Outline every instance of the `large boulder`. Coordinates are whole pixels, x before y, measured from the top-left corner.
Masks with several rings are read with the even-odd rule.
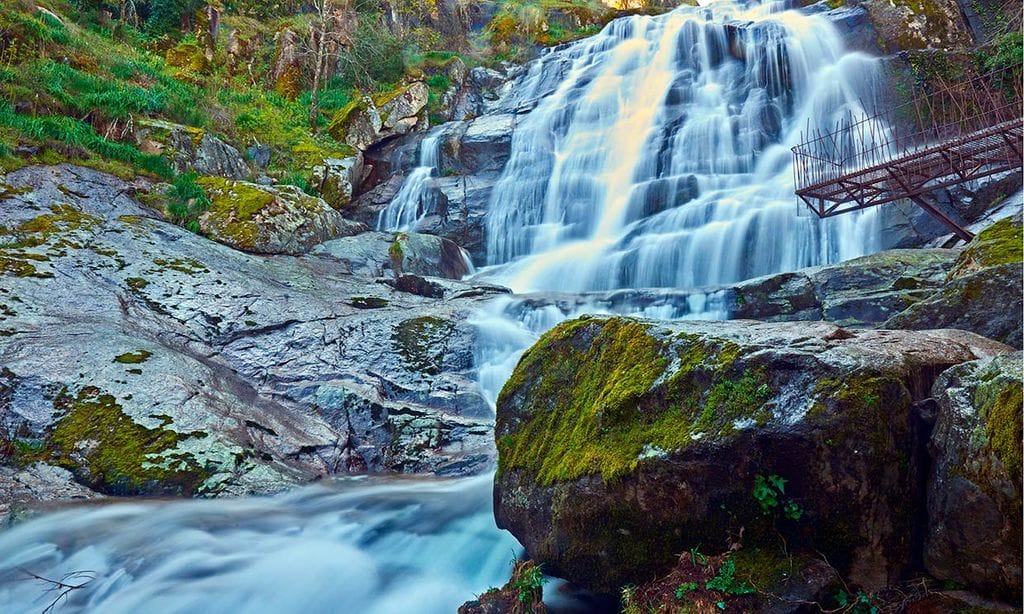
[[[199,217],[199,225],[202,233],[219,242],[244,251],[265,254],[300,254],[308,252],[312,247],[325,241],[365,230],[364,226],[347,220],[320,198],[306,194],[296,187],[287,185],[267,186],[213,177],[203,177],[198,182],[210,198],[210,208]]]
[[[414,81],[373,98],[364,96],[355,99],[336,113],[332,119],[327,131],[335,139],[363,151],[388,138],[407,134],[418,128],[425,126],[426,122],[422,120],[422,113],[428,101],[429,89],[423,81]]]
[[[468,254],[455,243],[445,238],[417,233],[398,233],[389,249],[389,253],[393,269],[399,276],[405,274],[422,275],[454,279],[459,279],[473,272],[473,267]]]
[[[944,287],[927,299],[914,304],[885,322],[884,328],[907,329],[956,328],[970,331],[1001,341],[1018,348],[1022,348],[1022,259],[1022,215],[1018,212],[1015,216],[1003,219],[978,234],[964,250],[948,274]]]
[[[731,318],[740,318],[779,321],[824,319],[844,326],[879,324],[931,295],[942,286],[957,257],[957,251],[949,249],[904,249],[885,251],[836,264],[768,276],[740,283],[727,292],[731,297],[729,313]]]
[[[1018,352],[988,360],[966,363],[949,369],[940,376],[933,393],[938,402],[937,420],[929,448],[934,459],[928,486],[928,524],[923,561],[929,572],[938,579],[957,583],[986,595],[1005,599],[1010,602],[1019,601],[1022,588],[1021,528],[1022,505],[1022,354]]]
[[[365,232],[357,235],[331,240],[316,247],[312,253],[316,255],[328,256],[345,264],[346,272],[367,277],[381,277],[389,274],[395,277],[407,274],[449,279],[460,279],[473,271],[468,256],[458,245],[444,238],[414,233]]]
[[[971,31],[956,0],[868,0],[863,3],[880,38],[880,46],[885,53],[893,53],[902,50],[933,48],[946,49],[966,46],[972,43]]]
[[[319,164],[314,166],[312,174],[312,185],[316,186],[319,194],[327,203],[336,209],[346,208],[351,202],[354,194],[361,182],[364,174],[364,163],[362,153],[357,150],[354,155],[342,158],[327,157]]]
[[[251,173],[242,156],[236,148],[215,137],[202,129],[154,119],[138,119],[139,127],[135,135],[141,149],[146,153],[164,155],[176,172],[193,172],[203,175],[217,176],[232,179],[244,179]]]
[[[415,81],[407,86],[398,88],[374,100],[382,119],[381,137],[387,137],[406,134],[416,127],[420,119],[419,114],[427,105],[429,93],[429,89],[423,81]]]
[[[777,544],[780,532],[791,546],[819,551],[850,583],[872,591],[899,579],[913,561],[914,531],[924,507],[918,475],[923,465],[922,429],[914,404],[928,397],[934,377],[951,365],[1008,352],[1007,346],[963,331],[848,331],[827,323],[669,322],[600,317],[567,321],[546,334],[525,354],[498,398],[495,436],[500,457],[495,485],[496,518],[547,571],[595,591],[615,594],[622,585],[644,581],[669,568],[679,553],[703,544],[727,544],[739,534],[747,545]]]
[[[360,150],[364,150],[377,142],[382,125],[380,114],[370,97],[362,96],[353,100],[334,115],[327,129],[328,133],[337,141],[346,143]]]

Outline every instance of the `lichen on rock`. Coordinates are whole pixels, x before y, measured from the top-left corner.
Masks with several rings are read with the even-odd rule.
[[[348,221],[321,199],[311,196],[292,186],[280,186],[272,187],[214,177],[203,177],[197,181],[207,192],[212,205],[199,218],[200,230],[211,238],[241,250],[267,254],[300,254],[327,240],[362,230],[362,225]]]
[[[80,481],[101,492],[119,495],[162,494],[191,495],[210,474],[205,467],[198,466],[191,455],[174,451],[183,439],[208,436],[204,432],[180,433],[168,428],[171,422],[169,418],[156,416],[161,424],[152,428],[139,424],[123,412],[121,406],[114,397],[93,386],[85,386],[75,394],[64,391],[54,401],[54,409],[61,414],[48,439],[49,458],[53,463],[71,470]]]

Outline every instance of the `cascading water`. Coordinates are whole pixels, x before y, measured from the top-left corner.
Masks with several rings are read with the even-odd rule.
[[[437,173],[440,156],[440,145],[444,130],[440,129],[426,136],[420,143],[419,165],[411,171],[399,190],[387,207],[379,212],[375,229],[382,231],[403,231],[413,229],[417,222],[434,210],[435,192],[429,182]]]
[[[794,195],[790,148],[799,141],[801,131],[831,128],[880,95],[882,80],[877,60],[860,53],[847,53],[835,28],[823,17],[785,10],[786,2],[739,2],[716,0],[699,7],[681,7],[661,17],[628,17],[611,22],[599,35],[555,51],[534,63],[520,85],[520,100],[548,88],[555,74],[561,83],[517,123],[509,160],[490,200],[487,216],[488,278],[520,292],[558,293],[616,289],[660,288],[691,289],[684,306],[578,301],[569,306],[531,298],[502,297],[477,316],[479,377],[493,400],[523,351],[557,322],[585,313],[616,313],[671,319],[724,319],[730,316],[717,293],[699,289],[851,258],[878,250],[877,214],[873,210],[823,221],[802,210]]]
[[[722,0],[703,7],[682,7],[663,17],[633,17],[616,20],[595,37],[550,54],[532,66],[522,87],[535,89],[551,73],[547,65],[570,63],[560,86],[520,121],[513,138],[511,157],[491,199],[487,219],[488,264],[506,264],[494,277],[518,291],[575,291],[638,287],[691,287],[732,282],[771,273],[851,258],[878,248],[875,212],[824,221],[800,213],[794,197],[789,150],[804,129],[830,127],[873,95],[878,77],[875,61],[861,54],[847,54],[840,38],[826,18],[782,10],[782,3],[746,4]]]
[[[876,72],[869,57],[844,53],[840,38],[824,18],[779,11],[781,4],[742,4],[718,0],[704,7],[683,7],[661,17],[631,17],[613,21],[599,35],[554,51],[533,64],[511,95],[520,101],[554,89],[516,123],[510,160],[494,193],[487,216],[489,276],[518,290],[573,291],[652,287],[695,288],[857,256],[877,248],[873,211],[825,222],[796,212],[788,150],[802,128],[826,127],[870,97]],[[69,594],[61,611],[451,612],[463,601],[505,580],[517,543],[493,525],[489,477],[456,480],[344,481],[341,487],[315,486],[277,497],[253,500],[125,503],[63,511],[26,522],[0,534],[0,602],[17,610],[44,609],[54,595],[25,572],[56,579],[71,571],[90,570],[96,579]],[[564,319],[583,312],[621,312],[665,318],[728,318],[714,291],[693,291],[678,302],[597,300],[531,305],[526,298],[504,297],[477,316],[479,384],[492,403],[523,350],[542,332]],[[441,128],[422,141],[419,164],[378,220],[378,230],[405,230],[431,209],[429,184],[438,164]]]

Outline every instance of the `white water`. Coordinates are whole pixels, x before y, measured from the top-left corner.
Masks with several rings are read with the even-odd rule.
[[[617,20],[592,39],[549,55],[532,66],[521,88],[540,88],[551,72],[548,64],[572,63],[559,87],[518,123],[508,165],[492,196],[487,217],[488,264],[505,264],[495,278],[518,292],[550,290],[575,291],[638,287],[691,287],[729,283],[766,274],[848,259],[876,250],[878,233],[875,211],[823,221],[801,212],[794,194],[789,148],[797,143],[801,129],[830,127],[850,113],[859,116],[862,100],[870,100],[879,81],[875,61],[861,54],[846,53],[839,35],[823,17],[780,11],[781,3],[744,5],[722,0],[700,7],[683,7],[663,17],[635,17]]]
[[[460,604],[491,586],[503,585],[519,547],[513,537],[495,527],[491,509],[491,478],[485,476],[459,480],[403,479],[350,481],[305,488],[279,497],[232,500],[124,503],[64,510],[0,533],[0,612],[41,612],[54,597],[45,583],[31,578],[27,572],[58,580],[68,573],[87,570],[96,576],[83,588],[71,592],[56,612],[93,612],[109,614],[225,612],[257,614],[351,612],[380,613],[419,612],[453,614]]]
[[[510,162],[494,194],[488,216],[489,275],[518,290],[571,291],[654,286],[684,288],[716,284],[853,257],[878,248],[874,212],[823,222],[797,212],[787,151],[804,125],[827,126],[871,95],[876,70],[868,57],[845,53],[835,31],[821,18],[777,12],[775,3],[746,8],[723,0],[702,8],[685,7],[659,18],[636,17],[614,21],[598,36],[557,51],[533,65],[518,89],[525,98],[551,76],[551,63],[567,61],[570,67],[556,90],[516,124]],[[493,524],[489,477],[459,480],[397,480],[312,487],[274,498],[228,501],[125,503],[73,509],[39,518],[0,533],[0,604],[14,612],[42,610],[48,602],[45,584],[27,578],[25,570],[55,578],[76,570],[92,570],[97,578],[70,595],[60,612],[453,612],[459,603],[505,580],[517,543]],[[521,354],[544,330],[577,313],[619,311],[664,318],[728,318],[715,296],[695,293],[684,309],[667,303],[615,308],[601,304],[533,307],[517,296],[497,300],[475,319],[482,336],[477,352],[480,385],[492,402]],[[410,227],[430,209],[428,182],[437,170],[437,132],[421,144],[420,163],[378,221],[378,229],[397,230]]]
[[[387,207],[379,212],[376,227],[379,231],[405,231],[413,229],[417,223],[433,211],[435,195],[429,181],[437,174],[440,157],[440,144],[444,131],[438,130],[422,139],[420,146],[419,165],[411,171],[399,190]]]

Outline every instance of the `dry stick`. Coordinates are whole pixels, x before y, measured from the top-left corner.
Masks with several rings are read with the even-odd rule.
[[[58,594],[42,612],[42,614],[48,614],[53,611],[55,607],[73,591],[83,588],[96,578],[96,572],[85,570],[70,572],[62,577],[60,581],[50,579],[34,573],[24,568],[19,568],[20,571],[34,579],[44,582],[50,585],[45,592],[57,592]],[[80,584],[69,584],[66,582],[74,578],[87,578]]]

